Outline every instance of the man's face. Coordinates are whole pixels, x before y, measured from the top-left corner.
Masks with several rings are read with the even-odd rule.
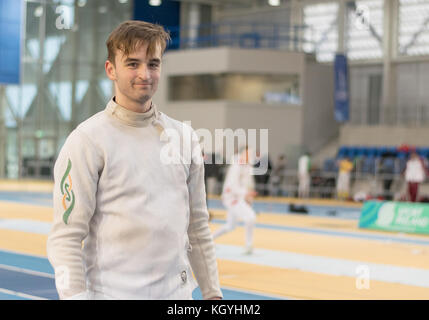
[[[126,56],[118,49],[115,56],[115,65],[108,60],[105,66],[108,77],[114,82],[117,102],[127,107],[128,106],[144,105],[150,101],[157,89],[161,71],[161,46],[158,44],[152,56],[147,56],[147,50],[148,44],[142,44],[136,51]]]

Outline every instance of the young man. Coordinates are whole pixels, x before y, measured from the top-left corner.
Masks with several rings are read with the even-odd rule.
[[[48,238],[47,250],[49,259],[55,270],[56,286],[61,299],[192,299],[192,292],[196,285],[192,275],[194,271],[204,299],[221,299],[213,239],[208,226],[208,215],[205,197],[203,160],[197,136],[191,128],[159,112],[152,100],[160,78],[162,55],[169,37],[161,26],[139,21],[126,21],[117,27],[107,39],[108,59],[105,64],[106,75],[114,82],[115,95],[108,103],[106,108],[82,123],[69,135],[56,161],[54,172],[54,223]],[[176,150],[181,147],[163,138],[168,130],[173,130],[181,135],[185,151],[180,163],[165,161],[164,150]],[[189,161],[182,160],[188,155]]]
[[[251,254],[253,250],[253,231],[256,218],[256,214],[252,208],[251,204],[256,193],[254,190],[253,167],[249,164],[249,151],[246,146],[238,156],[234,156],[231,164],[227,172],[222,193],[222,202],[227,210],[227,219],[226,224],[221,227],[214,232],[213,237],[216,238],[235,229],[238,220],[242,220],[244,221],[246,233],[245,234],[245,253]]]

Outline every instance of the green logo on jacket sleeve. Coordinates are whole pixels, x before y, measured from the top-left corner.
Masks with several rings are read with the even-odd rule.
[[[70,159],[69,158],[67,168],[62,178],[61,183],[61,193],[63,196],[62,200],[62,204],[64,209],[63,220],[66,225],[68,222],[69,215],[70,215],[74,207],[75,201],[75,197],[74,193],[72,189],[72,181],[70,173],[72,167],[72,163]]]

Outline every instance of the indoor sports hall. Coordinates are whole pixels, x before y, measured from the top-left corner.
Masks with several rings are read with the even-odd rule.
[[[429,0],[51,0],[0,0],[0,300],[60,300],[57,287],[61,277],[48,259],[48,237],[61,217],[66,226],[83,206],[79,191],[85,180],[92,180],[88,170],[77,176],[68,166],[66,174],[62,172],[60,153],[70,134],[85,121],[104,112],[107,104],[120,89],[108,74],[106,42],[113,29],[126,20],[139,20],[162,25],[171,38],[162,56],[162,71],[152,100],[158,111],[193,128],[197,140],[189,167],[186,159],[187,141],[179,141],[180,162],[172,166],[186,172],[192,222],[194,194],[199,194],[192,186],[196,152],[203,161],[201,175],[208,216],[208,226],[213,242],[221,291],[225,300],[429,300],[429,116]],[[105,183],[114,189],[117,198],[144,198],[149,208],[153,202],[141,191],[153,187],[143,179],[136,184],[146,186],[131,195],[115,191],[126,190],[139,176],[155,180],[168,165],[161,159],[155,170],[140,176],[141,166],[134,167],[135,176],[115,181],[136,164],[140,152],[119,144],[115,148],[124,162],[110,179],[100,168],[95,186]],[[81,166],[91,167],[91,154],[98,154],[107,169],[107,156],[88,149],[83,145],[100,146],[82,140],[82,145],[74,144]],[[158,197],[168,202],[170,188],[166,183],[159,187]],[[186,283],[196,276],[193,269],[191,275],[182,272],[176,280]],[[192,299],[200,300],[205,297],[198,286],[192,293]],[[144,218],[157,220],[156,215],[143,216],[147,209],[143,206],[136,210]],[[235,173],[241,189],[236,194],[231,180]],[[101,203],[95,203],[91,213],[103,214]],[[124,247],[137,241],[124,234]],[[90,229],[90,236],[83,238],[82,250],[94,234]],[[143,147],[140,153],[155,153]],[[102,191],[94,191],[97,200]],[[123,183],[108,184],[109,180]]]

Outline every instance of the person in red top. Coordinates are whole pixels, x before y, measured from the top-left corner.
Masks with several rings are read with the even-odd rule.
[[[404,171],[405,179],[407,183],[407,199],[412,202],[417,202],[418,190],[420,183],[424,182],[426,177],[429,173],[427,168],[422,158],[413,150],[410,155],[410,157],[406,164],[405,170]]]

